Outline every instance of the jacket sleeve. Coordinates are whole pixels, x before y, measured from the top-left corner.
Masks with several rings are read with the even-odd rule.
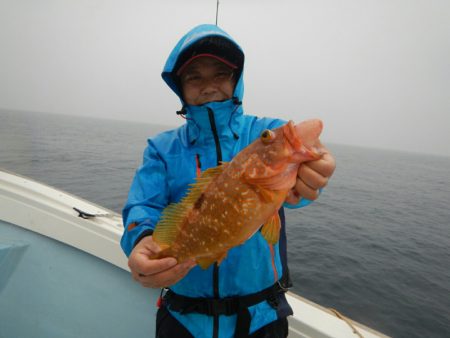
[[[134,247],[140,239],[152,233],[163,209],[167,206],[168,202],[167,172],[165,163],[150,140],[143,157],[143,163],[137,170],[130,188],[127,201],[122,213],[124,226],[124,232],[121,241],[121,246],[126,255],[129,256]]]

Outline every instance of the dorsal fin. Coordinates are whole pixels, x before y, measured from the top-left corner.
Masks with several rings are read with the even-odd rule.
[[[202,172],[201,176],[197,178],[195,182],[191,184],[189,189],[186,195],[179,203],[171,204],[165,208],[153,234],[153,239],[157,244],[163,248],[170,247],[177,236],[178,230],[186,216],[193,207],[202,194],[215,177],[221,174],[226,166],[226,162],[224,164],[217,167],[210,168]]]
[[[171,246],[177,235],[177,230],[183,219],[185,210],[181,202],[175,204],[171,204],[165,208],[160,219],[155,228],[153,235],[153,240],[163,249]]]
[[[210,168],[202,172],[200,176],[196,178],[195,182],[191,184],[187,195],[183,198],[182,203],[194,204],[200,196],[205,190],[207,185],[210,184],[215,177],[221,174],[228,164],[229,163],[223,163],[222,165],[215,167]]]

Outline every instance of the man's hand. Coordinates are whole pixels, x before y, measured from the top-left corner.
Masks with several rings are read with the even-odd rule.
[[[309,200],[314,200],[318,198],[320,189],[326,186],[336,167],[335,159],[324,146],[320,145],[319,149],[320,149],[323,155],[320,159],[303,163],[300,166],[298,170],[296,184],[292,190],[289,193],[285,201],[289,204],[294,205],[298,204],[301,198],[305,198]]]
[[[175,258],[171,257],[150,260],[149,257],[161,250],[157,244],[153,241],[152,236],[148,236],[143,238],[135,247],[129,256],[128,265],[135,280],[145,287],[158,288],[171,286],[183,278],[196,263],[191,260],[178,264]]]

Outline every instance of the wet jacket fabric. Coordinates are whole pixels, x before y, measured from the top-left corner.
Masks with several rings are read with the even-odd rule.
[[[188,185],[194,181],[199,169],[202,171],[215,166],[221,161],[228,162],[241,150],[257,138],[264,129],[272,129],[285,124],[283,120],[244,115],[242,106],[243,90],[242,72],[236,84],[233,98],[222,102],[212,102],[197,106],[185,105],[171,74],[180,53],[191,44],[206,36],[215,35],[222,36],[234,42],[227,34],[214,25],[202,25],[195,28],[183,37],[171,53],[161,76],[180,98],[186,113],[186,123],[178,128],[164,132],[148,140],[148,145],[144,152],[143,163],[137,170],[129,192],[128,200],[123,210],[123,217],[125,230],[120,244],[128,257],[139,238],[151,234],[160,217],[163,210],[168,204],[180,201],[188,189]],[[284,214],[281,208],[282,231],[279,242],[271,247],[259,231],[242,245],[231,249],[219,267],[211,265],[206,271],[196,266],[181,280],[170,288],[175,293],[190,297],[220,298],[252,294],[269,287],[278,281],[286,270],[286,242]],[[171,311],[172,315],[196,337],[211,337],[216,336],[220,338],[233,337],[236,321],[236,315],[227,316],[221,315],[219,319],[219,325],[214,328],[213,317],[195,313],[183,314]],[[293,314],[283,295],[279,306],[275,309],[265,301],[248,308],[252,318],[250,329],[251,333],[279,318]],[[308,204],[304,199],[296,208]],[[128,228],[134,222],[137,226]]]

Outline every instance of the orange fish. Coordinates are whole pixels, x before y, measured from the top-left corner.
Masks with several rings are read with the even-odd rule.
[[[163,212],[153,234],[153,239],[163,250],[152,258],[175,257],[179,263],[193,258],[204,270],[215,262],[220,263],[226,256],[229,249],[243,243],[262,227],[261,233],[270,244],[278,242],[281,227],[278,210],[295,184],[299,165],[303,162],[320,158],[322,153],[314,146],[319,145],[319,136],[322,130],[322,121],[315,119],[302,122],[296,125],[292,121],[272,131],[268,130],[263,131],[260,137],[234,157],[232,161],[204,171],[190,188],[187,194],[179,203],[169,205]]]

